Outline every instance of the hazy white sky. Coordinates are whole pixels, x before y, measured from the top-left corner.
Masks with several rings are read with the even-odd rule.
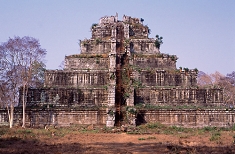
[[[79,49],[78,40],[92,37],[91,36],[90,28],[93,23],[98,23],[101,17],[115,15],[117,12],[121,21],[124,14],[130,16],[144,19],[144,24],[149,26],[151,30],[151,37],[155,37],[156,33],[163,37],[163,44],[161,47],[161,52],[177,55],[179,58],[177,63],[177,67],[186,67],[192,69],[196,68],[207,73],[211,73],[218,71],[224,74],[230,73],[235,70],[235,0],[142,0],[78,0],[0,0],[0,43],[7,41],[9,37],[20,36],[29,36],[38,38],[43,48],[47,50],[46,63],[48,69],[57,69],[60,64],[64,59],[64,55],[79,54]]]

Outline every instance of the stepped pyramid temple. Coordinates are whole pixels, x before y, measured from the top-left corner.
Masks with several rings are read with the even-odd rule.
[[[143,19],[134,18],[124,15],[122,20],[118,20],[117,16],[102,17],[97,24],[91,25],[91,38],[80,41],[81,54],[70,55],[65,57],[65,66],[63,70],[47,70],[45,73],[45,80],[44,87],[40,88],[30,88],[27,97],[27,124],[31,126],[52,125],[64,126],[74,124],[84,124],[105,125],[109,127],[127,125],[138,125],[150,122],[159,122],[169,125],[175,125],[188,127],[219,126],[228,126],[234,123],[234,113],[221,108],[223,101],[223,91],[220,89],[202,89],[197,86],[197,69],[176,69],[177,56],[161,53],[159,50],[159,39],[151,38],[148,37],[150,30],[148,26],[142,24]],[[21,120],[20,108],[15,117],[17,122]]]

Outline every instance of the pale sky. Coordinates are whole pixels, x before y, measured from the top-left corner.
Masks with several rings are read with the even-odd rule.
[[[46,63],[48,69],[58,69],[65,55],[77,54],[80,53],[78,42],[86,38],[89,39],[91,36],[90,28],[93,23],[98,23],[100,18],[104,16],[114,16],[117,11],[120,21],[124,14],[130,16],[144,19],[144,25],[148,25],[151,30],[151,39],[157,34],[163,37],[163,44],[161,47],[161,52],[179,56],[177,63],[177,68],[182,67],[192,69],[196,68],[207,73],[212,73],[218,71],[225,75],[235,70],[235,0],[114,0],[28,0],[0,0],[0,43],[7,41],[9,37],[20,36],[30,36],[39,39],[42,47],[47,50]]]

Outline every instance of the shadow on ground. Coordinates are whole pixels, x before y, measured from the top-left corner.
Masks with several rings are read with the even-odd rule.
[[[194,153],[202,154],[200,153],[226,154],[230,154],[235,153],[235,146],[217,147],[208,147],[204,146],[202,147],[196,146],[192,147],[188,147],[176,145],[169,143],[130,143],[132,142],[126,143],[103,143],[99,142],[93,143],[80,144],[79,141],[77,143],[63,144],[56,144],[52,143],[48,144],[43,143],[35,139],[29,140],[31,139],[23,139],[15,137],[4,139],[0,139],[0,153],[9,154],[41,154],[45,153],[50,154],[62,154],[70,153],[68,154],[77,153],[124,153],[128,154],[135,153],[174,153],[189,153],[196,154]]]

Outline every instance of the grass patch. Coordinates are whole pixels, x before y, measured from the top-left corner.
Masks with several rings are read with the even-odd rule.
[[[203,131],[207,132],[206,131],[208,132],[209,131],[214,131],[218,129],[215,127],[214,127],[207,126],[203,128]]]
[[[219,140],[221,135],[220,131],[213,131],[211,134],[210,141],[218,141]]]
[[[149,123],[148,125],[147,123],[147,128],[151,129],[162,128],[164,126],[160,123]]]
[[[235,131],[235,123],[231,128],[232,131]]]
[[[8,132],[8,127],[2,126],[4,127],[0,127],[0,137]]]
[[[188,129],[186,128],[174,126],[171,126],[173,127],[169,127],[174,131],[180,132],[184,132]]]
[[[120,133],[121,129],[117,128],[113,128],[105,127],[99,126],[101,127],[86,125],[73,125],[75,126],[65,127],[47,127],[46,129],[42,128],[37,129],[29,128],[23,129],[25,128],[17,127],[9,128],[5,126],[1,126],[0,129],[0,137],[3,138],[7,138],[12,140],[19,139],[36,139],[42,137],[48,138],[59,137],[63,137],[69,134],[74,135],[72,134],[91,133]],[[153,123],[149,123],[144,125],[142,125],[135,127],[128,127],[128,131],[124,131],[128,134],[132,134],[149,135],[149,137],[144,138],[140,138],[137,140],[152,140],[157,138],[148,134],[159,134],[174,135],[180,138],[188,138],[191,136],[198,136],[196,135],[205,136],[209,136],[209,140],[219,142],[222,137],[221,136],[221,132],[228,131],[233,131],[235,128],[235,126],[228,128],[209,127],[209,126],[201,128],[186,128],[178,126],[167,126],[157,122]],[[235,136],[233,132],[232,132],[234,136],[233,140],[234,140],[235,143]]]
[[[32,132],[32,130],[28,129],[20,129],[16,131],[18,135],[19,134],[31,134]]]
[[[182,132],[183,133],[194,133],[195,131],[195,129],[191,128],[187,128],[176,126],[167,126],[157,122],[155,123],[148,123],[148,124],[137,127],[138,128],[138,132],[141,133],[152,133],[163,134],[172,135],[176,135]]]
[[[33,133],[36,137],[38,136],[42,136],[51,137],[52,136],[50,131],[45,129],[35,129],[34,128]]]
[[[181,134],[180,133],[179,138],[184,139],[188,138],[190,136],[186,134]]]
[[[148,140],[152,140],[157,138],[154,136],[150,136],[146,139]]]

